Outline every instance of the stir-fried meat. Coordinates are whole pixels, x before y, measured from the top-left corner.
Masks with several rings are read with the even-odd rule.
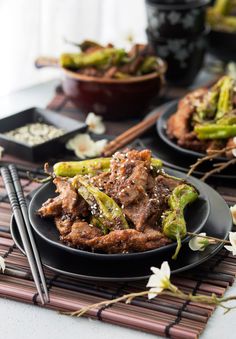
[[[42,217],[52,217],[59,216],[62,212],[62,202],[60,196],[59,196],[55,198],[50,198],[45,202],[44,202],[42,206],[38,211],[37,213]]]
[[[186,136],[190,131],[190,119],[192,116],[195,108],[194,107],[192,103],[194,101],[201,99],[205,93],[206,93],[207,89],[201,88],[187,95],[181,100],[179,101],[178,108],[176,114],[172,115],[169,119],[167,123],[167,133],[170,138],[175,138],[178,140],[182,140],[182,144],[183,143]]]
[[[69,234],[63,236],[63,233],[61,239],[66,242],[73,245],[73,246],[86,247],[90,245],[86,243],[88,242],[87,241],[96,237],[102,237],[102,233],[100,229],[83,221],[75,221],[72,226]]]
[[[148,150],[139,151],[133,150],[122,153],[118,151],[112,158],[109,172],[99,174],[91,178],[87,177],[89,184],[96,187],[112,198],[116,202],[118,211],[122,210],[123,214],[127,221],[130,228],[124,229],[119,228],[115,218],[106,221],[113,223],[112,227],[108,227],[109,233],[104,235],[105,229],[104,227],[106,219],[102,224],[98,217],[102,218],[104,209],[100,209],[96,222],[90,218],[94,215],[94,205],[87,203],[72,185],[68,179],[58,177],[53,181],[57,188],[58,196],[45,202],[38,212],[43,217],[54,217],[56,226],[61,236],[61,240],[69,245],[81,248],[102,251],[109,253],[144,251],[156,248],[163,246],[171,241],[161,232],[162,216],[164,211],[169,208],[168,203],[168,198],[175,187],[183,182],[171,177],[161,172],[159,174],[151,169],[151,152]],[[99,203],[95,200],[96,207],[99,211]],[[109,213],[113,213],[108,204],[107,206]]]
[[[144,251],[160,247],[172,242],[166,237],[159,231],[152,230],[150,233],[145,233],[132,229],[123,230],[119,230],[113,231],[106,235],[93,237],[91,240],[86,239],[86,236],[82,237],[80,233],[80,229],[76,229],[76,232],[73,237],[69,235],[63,238],[64,241],[68,241],[74,245],[83,248],[89,247],[95,250],[103,251],[107,253],[120,253],[131,252]],[[74,232],[72,230],[71,234]]]
[[[202,88],[192,92],[184,97],[183,99],[179,101],[178,108],[176,113],[170,117],[167,123],[167,135],[172,139],[176,139],[178,144],[182,147],[192,149],[196,151],[205,151],[207,147],[207,142],[202,140],[198,139],[195,132],[191,130],[191,124],[190,124],[192,116],[195,110],[195,106],[192,104],[195,102],[202,99],[203,95],[207,92],[208,89]]]
[[[134,150],[126,153],[116,153],[111,161],[111,170],[110,177],[105,186],[105,190],[109,196],[111,196],[116,202],[122,206],[124,213],[134,224],[137,230],[141,230],[145,227],[143,215],[144,215],[149,201],[148,195],[146,191],[148,184],[148,179],[150,175],[150,167],[151,155],[150,151],[145,150],[140,152]]]
[[[80,197],[67,179],[63,179],[57,176],[53,181],[57,188],[56,191],[60,194],[56,198],[47,200],[37,212],[43,217],[49,217],[58,216],[62,214],[70,215],[74,217],[81,215],[85,217],[88,213],[88,208],[86,202]]]
[[[108,181],[110,177],[110,173],[109,172],[106,172],[102,173],[96,176],[91,178],[91,183],[96,187],[102,191],[106,190],[105,189],[105,186]]]
[[[61,235],[65,235],[69,233],[71,231],[72,223],[73,225],[73,220],[69,217],[65,215],[66,216],[59,217],[55,217],[54,221],[55,221],[56,226],[58,230]]]

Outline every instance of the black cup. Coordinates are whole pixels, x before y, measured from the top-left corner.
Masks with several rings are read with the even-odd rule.
[[[155,39],[162,38],[175,38],[190,37],[196,36],[203,32],[205,28],[205,18],[206,6],[211,1],[207,0],[174,0],[146,0],[146,6],[148,25],[148,30],[152,35]]]
[[[194,37],[176,38],[161,38],[157,39],[147,30],[148,39],[149,43],[153,48],[156,54],[162,58],[166,61],[168,66],[166,76],[167,81],[176,85],[182,86],[186,86],[191,84],[194,80],[197,75],[203,64],[206,47],[206,36],[208,33],[207,29],[206,31],[198,36]]]

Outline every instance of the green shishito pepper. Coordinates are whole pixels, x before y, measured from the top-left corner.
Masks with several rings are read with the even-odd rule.
[[[168,203],[170,209],[164,213],[163,217],[162,224],[163,233],[169,238],[177,241],[177,245],[176,250],[171,259],[176,259],[181,247],[181,239],[186,236],[187,232],[185,219],[184,216],[184,210],[187,205],[195,201],[198,197],[198,193],[194,187],[187,184],[181,184],[174,189],[169,198]]]
[[[110,158],[95,158],[97,159],[92,159],[80,161],[59,162],[54,165],[53,168],[54,173],[56,176],[69,177],[73,177],[76,175],[89,175],[93,176],[96,175],[99,171],[106,172],[104,171],[109,171],[110,163]]]
[[[68,177],[73,177],[76,175],[89,175],[93,176],[99,173],[100,172],[108,172],[110,168],[110,164],[111,158],[97,158],[95,159],[94,159],[79,161],[59,162],[54,165],[53,169],[54,173],[57,176]],[[161,160],[152,157],[151,162],[151,166],[152,166],[154,170],[158,170],[162,167],[162,163]]]
[[[236,124],[232,125],[209,124],[208,124],[204,125],[195,126],[194,130],[196,133],[198,138],[201,139],[228,139],[228,138],[236,136]]]
[[[218,103],[217,106],[217,112],[215,118],[218,119],[222,118],[222,117],[233,109],[233,96],[234,82],[235,84],[234,79],[229,76],[226,76],[222,78],[223,80],[221,86]]]
[[[235,83],[234,79],[229,76],[223,76],[207,93],[204,97],[202,102],[196,107],[196,111],[193,117],[193,121],[201,123],[205,120],[220,119],[233,110],[233,91]]]
[[[90,53],[65,53],[60,56],[60,66],[71,69],[78,69],[90,66],[98,67],[106,65],[117,65],[127,58],[127,55],[124,49],[106,48],[100,50],[96,50]]]
[[[76,176],[73,180],[73,186],[75,186],[79,193],[85,200],[90,206],[93,217],[90,222],[96,225],[101,227],[104,234],[109,230],[113,229],[114,225],[119,225],[119,229],[125,229],[130,228],[125,218],[121,209],[112,198],[111,198],[103,192],[102,192],[97,188],[90,184],[84,177],[80,176]]]

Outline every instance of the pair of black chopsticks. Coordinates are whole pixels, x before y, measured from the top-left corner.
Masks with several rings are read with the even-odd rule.
[[[29,221],[28,212],[27,206],[23,191],[19,178],[16,167],[13,165],[9,165],[8,168],[4,167],[1,168],[1,174],[10,202],[16,223],[21,237],[24,248],[30,267],[31,271],[37,290],[39,296],[41,300],[42,304],[49,301],[49,297],[47,287],[43,270],[40,258],[34,238],[32,233],[31,226]]]

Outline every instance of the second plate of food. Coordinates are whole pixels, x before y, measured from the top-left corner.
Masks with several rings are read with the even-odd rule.
[[[218,152],[217,161],[220,160],[226,161],[233,157],[232,150],[234,143],[233,137],[236,137],[235,88],[235,80],[228,76],[224,76],[215,84],[210,88],[200,88],[188,94],[178,101],[173,101],[160,118],[157,123],[157,130],[162,140],[172,148],[180,153],[193,157],[202,157],[214,152]]]

